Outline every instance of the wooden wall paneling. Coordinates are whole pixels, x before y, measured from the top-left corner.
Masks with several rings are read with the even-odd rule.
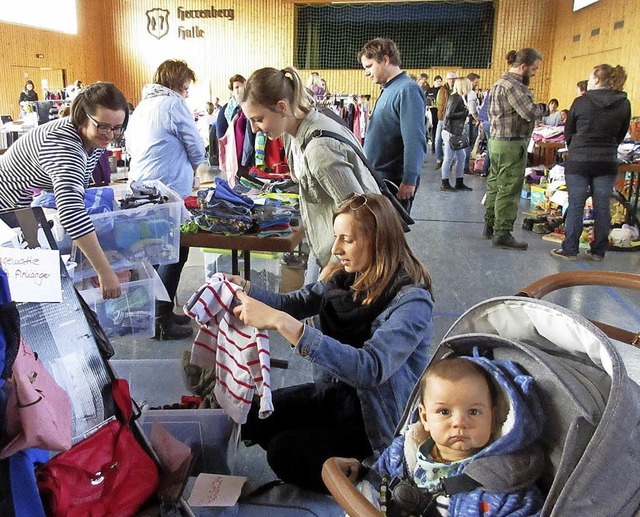
[[[18,102],[19,94],[23,89],[25,80],[17,74],[10,73],[13,67],[25,67],[25,71],[31,70],[30,75],[41,77],[35,69],[61,69],[66,71],[67,80],[81,79],[86,82],[92,82],[102,77],[102,56],[103,52],[102,29],[100,22],[101,5],[97,2],[78,2],[78,35],[72,35],[18,25],[0,22],[0,47],[2,51],[0,58],[0,67],[3,72],[0,76],[0,111],[4,114],[10,114],[16,118],[19,110]],[[39,83],[34,80],[40,99],[44,96]],[[36,54],[43,54],[44,58],[37,58]]]
[[[147,32],[147,11],[157,7],[157,3],[151,0],[106,0],[103,5],[104,16],[110,20],[111,31],[109,35],[114,49],[105,56],[105,69],[135,105],[139,101],[142,86],[151,81],[153,73],[159,64],[166,59],[184,59],[197,75],[197,81],[190,91],[188,102],[192,108],[201,108],[204,102],[219,97],[221,102],[227,102],[229,95],[227,84],[230,77],[238,72],[246,77],[255,69],[267,66],[281,68],[290,64],[293,53],[293,7],[284,5],[278,0],[230,0],[215,4],[216,9],[233,9],[234,16],[233,20],[223,18],[179,19],[178,15],[185,10],[210,9],[212,2],[200,0],[177,0],[165,2],[162,7],[169,11],[169,28],[166,35],[158,39]],[[202,37],[191,38],[182,36],[189,30],[198,32]]]
[[[573,13],[572,8],[572,0],[558,0],[558,19],[563,21],[556,26],[555,56],[552,73],[551,91],[560,101],[561,108],[569,108],[575,96],[577,80],[587,79],[593,67],[599,64],[607,63],[613,66],[620,64],[626,68],[628,78],[625,88],[632,105],[632,114],[640,114],[640,100],[637,89],[640,85],[640,62],[637,51],[637,35],[640,30],[640,3],[623,0],[604,0]],[[614,30],[614,23],[624,19],[624,28]],[[598,28],[601,32],[596,36],[591,36],[592,30]],[[580,35],[579,41],[573,41],[574,35]]]
[[[265,66],[283,67],[293,64],[295,7],[293,3],[283,0],[230,0],[215,7],[234,9],[234,21],[203,19],[193,23],[185,23],[177,18],[179,5],[184,9],[207,9],[212,3],[202,0],[169,1],[162,5],[169,11],[170,33],[158,40],[146,32],[146,12],[158,5],[151,0],[106,0],[103,4],[103,21],[112,50],[104,54],[105,72],[109,79],[119,85],[134,104],[139,103],[142,84],[149,81],[158,64],[168,58],[184,58],[197,74],[198,80],[190,93],[189,103],[194,107],[200,107],[204,101],[219,97],[222,103],[228,99],[227,81],[232,74],[239,73],[248,76],[252,71]],[[482,76],[482,88],[489,88],[504,72],[506,65],[504,58],[508,50],[531,46],[538,48],[547,56],[550,52],[549,27],[553,25],[556,0],[542,0],[534,5],[526,5],[518,0],[500,0],[496,5],[495,36],[492,68],[477,70],[458,69],[460,76],[475,71]],[[330,92],[367,94],[377,97],[381,89],[364,76],[363,70],[310,70],[300,70],[305,81],[311,71],[318,71],[327,82]],[[545,62],[542,72],[532,85],[542,101],[547,97],[549,64]],[[178,26],[188,27],[196,24],[205,32],[204,37],[190,40],[180,38],[177,32]],[[444,76],[449,69],[431,69],[427,70],[408,70],[409,73],[428,72],[432,77],[439,74]]]

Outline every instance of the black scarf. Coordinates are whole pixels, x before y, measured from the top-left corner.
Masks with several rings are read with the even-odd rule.
[[[404,273],[395,275],[387,287],[378,298],[368,305],[363,305],[364,294],[360,294],[354,302],[352,287],[355,280],[356,274],[339,271],[330,278],[326,285],[324,295],[321,303],[319,315],[322,331],[327,335],[343,343],[359,348],[371,337],[371,326],[376,317],[387,307],[389,303],[401,288],[414,282]]]

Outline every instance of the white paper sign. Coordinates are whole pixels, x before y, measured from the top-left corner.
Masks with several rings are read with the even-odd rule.
[[[0,244],[11,243],[15,247],[19,247],[18,244],[17,235],[15,231],[7,225],[4,221],[0,220]]]
[[[193,488],[188,500],[188,505],[194,507],[226,507],[233,506],[239,498],[242,487],[246,481],[247,477],[230,476],[214,474],[203,474],[198,475]]]
[[[60,274],[60,256],[58,250],[26,249],[0,248],[0,263],[7,276],[12,299],[17,302],[62,302],[62,297]]]

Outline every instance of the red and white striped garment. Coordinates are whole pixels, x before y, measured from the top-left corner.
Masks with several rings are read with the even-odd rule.
[[[260,405],[259,418],[267,418],[273,411],[270,382],[270,355],[268,333],[245,324],[236,317],[231,310],[236,291],[243,289],[226,280],[223,274],[217,273],[190,298],[184,308],[184,312],[196,320],[200,328],[192,346],[191,363],[201,367],[210,369],[215,365],[216,382],[214,393],[219,404],[236,423],[244,424],[251,405],[253,395],[256,388],[260,397]]]

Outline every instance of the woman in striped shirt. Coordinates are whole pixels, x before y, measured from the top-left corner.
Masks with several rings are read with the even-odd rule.
[[[71,115],[37,127],[20,138],[0,158],[0,208],[30,207],[34,189],[53,191],[60,218],[61,224],[90,262],[97,273],[103,298],[118,298],[121,294],[120,283],[99,243],[92,223],[85,208],[84,193],[97,162],[109,144],[125,130],[128,119],[128,109],[125,97],[116,86],[110,83],[97,83],[82,90],[73,101]]]

